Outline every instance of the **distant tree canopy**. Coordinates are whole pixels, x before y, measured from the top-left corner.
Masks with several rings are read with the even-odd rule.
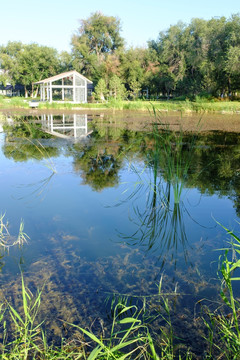
[[[32,89],[32,83],[56,74],[60,68],[60,62],[59,62],[57,50],[45,46],[41,46],[34,43],[29,45],[25,45],[21,43],[9,42],[4,48],[3,45],[0,49],[0,56],[1,64],[2,68],[6,71],[11,80],[13,84],[19,83],[25,86],[25,93],[27,93],[27,89]]]
[[[71,54],[65,51],[59,54],[55,49],[35,44],[25,45],[20,42],[10,42],[5,46],[0,46],[0,66],[5,72],[0,74],[0,83],[5,84],[9,81],[13,84],[19,83],[25,86],[26,92],[32,90],[32,83],[57,73],[74,69],[86,76],[98,86],[96,92],[98,100],[108,96],[117,97],[127,97],[133,99],[146,92],[152,97],[167,96],[183,96],[194,97],[198,95],[203,96],[218,96],[233,95],[240,90],[240,15],[236,14],[227,19],[223,17],[206,20],[195,18],[188,25],[180,22],[159,33],[158,39],[149,41],[147,48],[126,48],[121,33],[121,23],[118,18],[111,16],[106,16],[99,12],[95,12],[88,18],[80,21],[80,26],[71,39]],[[118,90],[114,90],[118,82]]]
[[[157,76],[160,78],[158,91],[166,93],[185,94],[190,94],[195,95],[204,92],[215,95],[228,94],[240,89],[240,67],[239,63],[240,47],[240,19],[239,15],[234,15],[228,20],[224,17],[218,18],[214,18],[210,20],[194,19],[188,26],[182,23],[172,26],[165,32],[161,32],[157,40],[149,42],[149,47],[155,55],[158,71]]]

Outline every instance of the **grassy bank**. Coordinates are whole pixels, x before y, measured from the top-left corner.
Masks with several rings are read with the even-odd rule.
[[[240,101],[212,101],[202,100],[197,98],[196,101],[188,101],[190,100],[178,101],[173,100],[165,101],[145,101],[141,100],[137,101],[120,101],[113,100],[103,103],[72,104],[70,103],[39,103],[39,109],[64,109],[68,110],[91,109],[103,109],[124,110],[147,111],[154,105],[156,110],[169,111],[196,112],[217,112],[236,113],[240,112]],[[22,98],[8,98],[0,97],[0,109],[13,108],[29,108],[29,102],[31,99],[27,100]]]

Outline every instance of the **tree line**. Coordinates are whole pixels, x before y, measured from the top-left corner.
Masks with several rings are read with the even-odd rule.
[[[18,83],[24,86],[26,94],[34,91],[32,83],[54,75],[58,73],[75,69],[94,82],[95,88],[95,99],[103,100],[109,97],[134,99],[139,96],[157,98],[161,96],[169,97],[222,96],[230,96],[234,98],[240,89],[240,14],[233,15],[228,19],[223,17],[206,20],[194,18],[189,25],[181,22],[171,26],[165,31],[160,32],[157,39],[149,41],[146,47],[135,47],[127,48],[121,34],[121,21],[116,17],[106,16],[99,12],[95,12],[88,19],[80,21],[80,25],[76,32],[71,39],[71,52],[64,51],[59,54],[56,49],[34,43],[26,45],[20,42],[10,42],[6,45],[0,46],[0,67],[3,71],[0,75],[0,81],[4,85],[8,82],[14,85]]]

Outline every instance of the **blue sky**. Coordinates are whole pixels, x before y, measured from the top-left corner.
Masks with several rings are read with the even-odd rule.
[[[21,41],[26,44],[34,42],[39,44],[53,47],[60,51],[65,50],[70,51],[70,45],[71,37],[79,26],[79,19],[85,19],[89,17],[92,12],[101,11],[104,15],[120,17],[122,25],[122,34],[128,46],[145,46],[148,40],[152,39],[156,39],[160,31],[167,30],[170,25],[175,25],[179,20],[189,24],[191,19],[196,17],[207,19],[214,17],[224,16],[228,18],[233,14],[240,13],[240,0],[234,0],[229,1],[223,0],[203,0],[199,1],[189,0],[78,0],[0,0],[0,12],[1,16],[0,27],[0,45],[5,44],[9,41]]]

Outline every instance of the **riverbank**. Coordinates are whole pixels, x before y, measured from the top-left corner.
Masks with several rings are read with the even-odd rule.
[[[115,110],[148,111],[154,109],[167,112],[172,111],[180,111],[184,113],[188,113],[195,112],[200,113],[205,112],[209,113],[218,112],[216,113],[240,114],[240,101],[226,101],[212,100],[210,101],[198,99],[195,101],[191,101],[187,100],[181,101],[170,100],[160,101],[149,101],[145,100],[131,101],[112,100],[104,103],[95,103],[77,104],[57,102],[51,103],[43,102],[39,102],[38,109],[42,109],[83,110],[87,109],[96,110]],[[31,99],[27,100],[22,98],[6,98],[0,97],[0,109],[13,108],[29,108],[29,103]]]

